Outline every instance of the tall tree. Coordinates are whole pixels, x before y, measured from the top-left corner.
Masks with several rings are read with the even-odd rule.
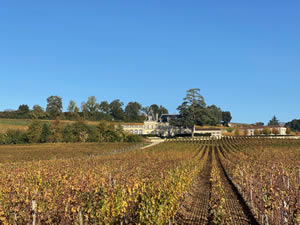
[[[54,119],[59,116],[62,112],[62,107],[63,109],[62,102],[62,98],[61,98],[57,96],[51,96],[47,98],[47,106],[46,111],[49,115],[50,119]]]
[[[299,120],[295,119],[287,123],[286,124],[285,126],[291,130],[294,131],[300,131],[300,118]]]
[[[152,112],[154,117],[154,118],[152,119],[157,120],[159,119],[157,117],[161,116],[159,114],[159,106],[156,104],[152,104],[149,108],[149,113]]]
[[[162,114],[168,114],[168,110],[163,106],[162,105],[158,106],[157,104],[152,104],[151,106],[147,107],[145,107],[142,109],[145,113],[147,115],[151,112],[152,112],[155,120],[158,120]]]
[[[204,98],[200,93],[200,89],[196,88],[192,89],[189,89],[186,94],[186,96],[183,100],[185,101],[177,108],[180,114],[178,119],[174,121],[171,122],[173,125],[188,128],[192,131],[191,134],[193,138],[195,130],[195,125],[203,125],[205,122],[206,118],[206,114],[205,110],[206,108],[206,104],[204,100]]]
[[[96,120],[97,114],[99,109],[99,105],[95,96],[89,96],[87,102],[82,102],[81,108],[85,119]]]
[[[124,102],[122,102],[118,99],[115,100],[110,103],[110,113],[112,117],[116,120],[124,120],[125,113],[124,112],[123,107],[122,109],[123,103]]]
[[[69,104],[67,110],[68,108],[68,112],[73,113],[78,113],[79,111],[79,109],[76,104],[73,100],[70,100]]]
[[[79,117],[79,109],[76,104],[73,100],[70,100],[69,104],[67,109],[68,109],[69,118],[72,119],[78,119]]]
[[[30,113],[30,117],[33,119],[44,119],[46,118],[46,114],[44,110],[41,106],[37,105],[34,105],[32,111]]]
[[[41,134],[42,134],[43,126],[41,122],[37,121],[33,121],[29,126],[27,132],[27,136],[29,143],[36,143],[40,142]]]
[[[142,108],[141,104],[140,104],[137,102],[129,102],[125,108],[125,112],[127,119],[128,120],[134,122],[140,122],[144,119],[141,116],[141,112]]]
[[[231,113],[228,111],[224,111],[226,112],[222,112],[222,122],[224,126],[228,126],[228,125],[232,118]]]
[[[169,112],[168,111],[164,106],[160,105],[158,112],[158,114],[159,118],[162,114],[168,114]]]
[[[19,106],[18,110],[17,110],[19,114],[24,114],[22,115],[29,113],[30,110],[28,106],[29,105],[23,104]]]
[[[101,112],[108,114],[110,109],[110,106],[108,102],[106,101],[102,101],[99,106],[100,113]]]
[[[86,103],[87,108],[90,114],[95,114],[99,108],[99,103],[98,105],[97,100],[95,96],[92,96],[88,97],[88,99]]]
[[[208,113],[211,117],[210,125],[214,125],[215,126],[221,123],[222,119],[222,112],[220,108],[215,105],[212,105],[207,107],[208,111]]]
[[[279,125],[279,121],[276,117],[275,114],[269,122],[268,125],[271,126],[278,126]]]

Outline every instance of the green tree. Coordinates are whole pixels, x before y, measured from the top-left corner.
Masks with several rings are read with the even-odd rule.
[[[280,132],[279,131],[277,128],[272,128],[272,134],[277,135],[279,135]]]
[[[300,118],[299,120],[295,119],[287,123],[286,124],[285,126],[291,130],[294,131],[300,131]]]
[[[89,128],[87,124],[84,121],[80,120],[73,124],[73,138],[74,142],[86,142],[88,140]]]
[[[51,133],[49,137],[49,141],[52,142],[61,142],[63,139],[62,133],[63,129],[63,126],[60,121],[58,117],[56,120],[51,123],[50,128],[50,133]]]
[[[20,105],[17,111],[18,111],[18,114],[23,115],[25,115],[29,113],[30,111],[29,107],[27,106],[29,105],[24,104],[22,105]]]
[[[42,123],[38,121],[33,121],[29,126],[27,132],[27,136],[29,143],[39,143],[40,141],[43,128]]]
[[[135,122],[141,122],[143,119],[141,115],[142,105],[137,102],[129,102],[125,108],[125,114],[128,121]]]
[[[95,96],[89,96],[87,102],[82,102],[81,108],[85,119],[94,120],[96,120],[97,114],[99,109],[99,105]]]
[[[278,126],[279,125],[279,121],[276,117],[275,114],[272,119],[269,121],[268,125],[271,126]]]
[[[230,127],[229,127],[225,130],[230,133],[234,130],[234,128]]]
[[[79,114],[77,113],[79,113],[79,109],[76,104],[73,100],[70,100],[68,107],[68,111],[69,113],[70,119],[77,119],[79,118]]]
[[[63,140],[66,142],[73,142],[74,140],[73,130],[73,126],[72,125],[68,123],[63,129]]]
[[[158,119],[161,115],[165,114],[168,114],[169,112],[168,111],[164,106],[160,105],[158,111],[158,118],[155,119]]]
[[[44,110],[41,106],[37,105],[34,105],[32,111],[30,113],[30,117],[33,119],[44,119],[46,118],[46,114]]]
[[[186,94],[186,96],[183,100],[185,101],[176,109],[179,111],[179,118],[175,120],[171,121],[171,124],[176,126],[188,128],[191,130],[191,136],[194,137],[195,127],[195,125],[204,125],[206,121],[207,114],[205,110],[206,110],[206,104],[204,100],[204,98],[200,93],[200,89],[196,88],[192,89],[189,89]]]
[[[6,134],[0,133],[0,145],[2,145],[6,144]]]
[[[99,107],[100,112],[102,112],[106,114],[109,114],[110,110],[110,106],[108,102],[106,101],[102,101],[99,106]]]
[[[240,131],[238,127],[236,127],[235,130],[234,134],[236,135],[234,136],[239,136],[240,135]]]
[[[41,143],[45,143],[49,141],[49,136],[50,138],[51,132],[50,125],[48,123],[44,123],[42,127],[42,130],[40,140]]]
[[[122,109],[123,103],[118,99],[115,100],[110,103],[110,114],[114,119],[115,120],[121,121],[124,120],[125,114],[123,108]]]
[[[211,119],[210,125],[211,125],[215,126],[221,123],[222,119],[222,112],[220,108],[215,105],[212,105],[207,107],[208,111],[208,116],[209,114],[211,118],[210,121]]]
[[[153,119],[157,120],[159,119],[161,115],[166,114],[168,114],[169,113],[167,109],[163,106],[162,105],[158,106],[157,104],[153,104],[149,107],[147,107],[142,110],[146,113],[147,116],[149,112],[152,111],[154,115],[155,118]]]
[[[70,100],[69,104],[67,110],[68,108],[68,112],[74,113],[78,113],[79,111],[79,109],[76,104],[73,100]]]
[[[228,126],[228,125],[230,122],[232,118],[231,113],[229,111],[226,111],[222,112],[222,122],[224,126]]]
[[[257,129],[254,130],[254,135],[256,136],[260,135],[260,131]]]
[[[268,135],[272,134],[271,133],[271,132],[270,128],[266,127],[265,129],[264,127],[263,134]]]
[[[97,100],[95,96],[90,96],[87,101],[86,104],[88,111],[91,115],[96,113],[99,108],[99,103],[98,105]]]
[[[6,133],[6,137],[5,144],[23,144],[28,142],[28,141],[26,133],[20,130],[9,129]]]
[[[60,116],[61,115],[63,106],[62,105],[62,98],[61,98],[57,96],[51,96],[47,98],[47,106],[46,111],[48,114],[50,119],[54,119]]]

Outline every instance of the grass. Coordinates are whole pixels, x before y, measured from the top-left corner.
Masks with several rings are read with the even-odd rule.
[[[48,143],[46,144],[17,145],[4,145],[0,146],[0,163],[7,163],[25,161],[33,161],[46,160],[59,159],[78,158],[105,154],[116,151],[124,150],[128,150],[135,147],[136,145],[140,145],[141,143],[137,144],[129,143]]]
[[[28,126],[30,123],[31,122],[27,120],[13,119],[0,119],[0,133],[6,133],[8,129],[18,130],[16,129],[23,130],[27,130]]]
[[[23,130],[27,130],[30,123],[35,120],[29,119],[10,119],[0,118],[0,133],[4,133],[8,131],[6,130],[12,129],[17,130],[15,129]],[[86,124],[91,126],[95,126],[99,124],[102,121],[85,121]],[[144,123],[132,123],[118,122],[114,122],[114,124],[137,124],[139,125]],[[61,120],[61,123],[64,124],[69,123],[73,123],[77,121],[64,120]],[[50,123],[54,121],[52,120],[41,120],[41,122],[46,122]]]

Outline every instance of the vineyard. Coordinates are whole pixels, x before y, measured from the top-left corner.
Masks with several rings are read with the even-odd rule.
[[[80,152],[80,157],[64,157],[39,160],[8,162],[0,163],[0,224],[157,224],[299,224],[300,214],[300,144],[299,140],[251,138],[225,138],[218,140],[209,140],[173,139],[146,149],[133,148],[122,151],[103,151],[107,154],[97,154],[87,155]]]

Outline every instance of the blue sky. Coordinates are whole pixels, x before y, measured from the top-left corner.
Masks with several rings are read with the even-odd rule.
[[[70,99],[75,100],[78,105],[94,94],[98,101],[120,99],[124,102],[137,101],[146,106],[154,103],[166,106],[171,113],[175,113],[177,106],[181,103],[187,89],[198,87],[208,104],[215,104],[231,112],[235,122],[266,122],[275,114],[280,120],[285,122],[299,117],[300,106],[299,101],[300,63],[300,1],[210,1],[154,0],[148,1],[132,0],[88,1],[68,0],[36,1],[30,0],[22,1],[9,0],[0,2],[0,110],[15,109],[21,104],[46,106],[46,98],[51,95],[57,95],[63,98],[65,110]]]

